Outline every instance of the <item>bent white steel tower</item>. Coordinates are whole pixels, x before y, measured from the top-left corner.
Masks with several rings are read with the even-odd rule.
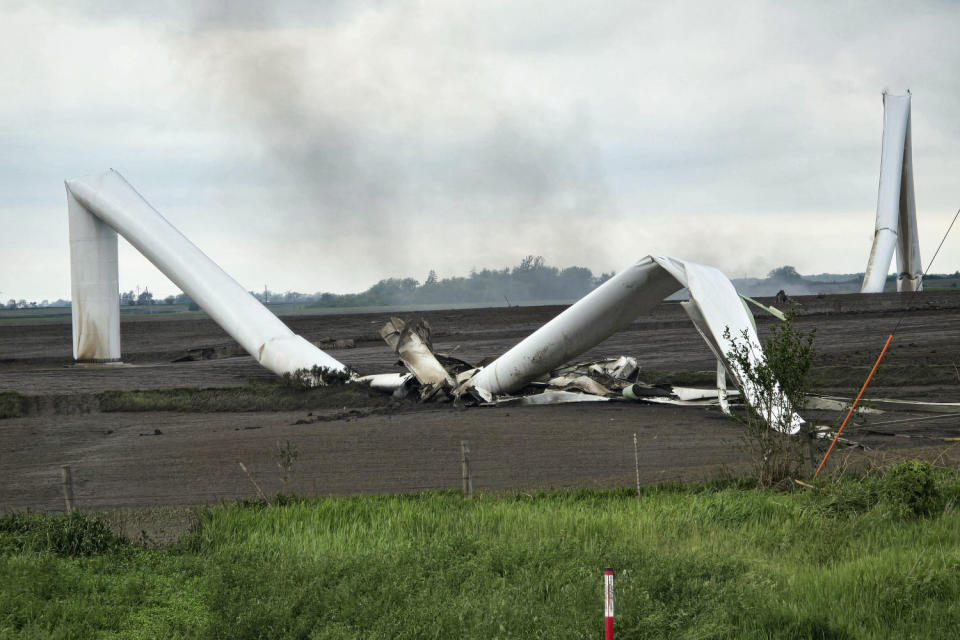
[[[118,173],[112,169],[100,175],[66,181],[70,236],[74,359],[84,361],[115,361],[120,359],[119,294],[117,256],[117,233],[123,236],[196,303],[263,366],[279,375],[317,366],[343,372],[345,366],[292,331],[168,222]]]
[[[892,257],[895,250],[897,257],[897,291],[914,291],[922,289],[922,269],[918,239],[912,166],[911,131],[911,95],[909,91],[901,97],[883,93],[884,113],[884,124],[880,176],[877,205],[875,237],[861,290],[862,293],[879,293],[883,290]]]
[[[764,362],[763,350],[750,313],[727,277],[715,268],[667,256],[647,256],[611,278],[477,373],[469,384],[495,395],[513,392],[596,345],[660,303],[665,298],[685,286],[690,292],[690,303],[686,308],[696,327],[717,359],[739,382],[748,398],[767,422],[791,433],[798,433],[803,422],[775,383],[773,398],[765,398],[760,390],[728,355],[739,342],[747,346],[750,366],[755,368]]]

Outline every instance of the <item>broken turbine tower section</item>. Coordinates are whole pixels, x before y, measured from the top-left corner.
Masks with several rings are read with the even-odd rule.
[[[409,324],[399,318],[392,318],[381,330],[381,336],[408,367],[421,386],[421,400],[428,400],[442,390],[454,386],[454,379],[433,353],[429,326],[422,322]]]
[[[874,240],[861,289],[861,293],[879,293],[883,291],[894,250],[897,257],[897,291],[917,291],[922,289],[922,267],[919,248],[912,165],[911,122],[911,95],[908,90],[904,96],[883,95],[884,113],[881,164]]]
[[[565,364],[596,345],[680,289],[688,288],[691,300],[683,306],[723,368],[736,379],[751,404],[771,426],[796,434],[803,422],[776,387],[773,398],[765,398],[727,354],[734,350],[734,339],[747,341],[752,368],[764,361],[752,316],[728,279],[715,268],[664,256],[648,256],[613,277],[488,365],[476,368],[451,356],[433,353],[428,326],[393,318],[380,333],[410,371],[409,375],[385,374],[352,379],[392,393],[418,384],[422,400],[444,392],[458,398],[467,395],[487,401],[510,394],[547,376],[553,395],[539,394],[544,402],[562,401],[575,390],[595,396],[615,388],[627,395],[625,384],[634,392],[642,385],[627,383],[637,364],[631,357],[565,368]],[[119,295],[116,234],[122,235],[192,299],[264,367],[279,375],[323,370],[347,374],[347,367],[293,332],[161,216],[121,175],[112,169],[98,176],[66,181],[70,235],[74,359],[82,361],[118,361],[120,357]],[[717,370],[720,401],[725,402],[725,373]],[[590,378],[598,374],[608,386]]]
[[[748,341],[750,364],[755,368],[763,363],[764,357],[751,314],[727,277],[716,268],[666,256],[647,256],[607,281],[473,376],[461,389],[496,395],[514,391],[598,344],[614,333],[624,328],[639,315],[650,311],[665,298],[685,287],[690,293],[690,304],[699,312],[695,315],[688,311],[695,325],[717,358],[738,382],[752,407],[756,407],[769,424],[782,426],[791,433],[798,432],[803,421],[792,409],[784,396],[775,388],[776,398],[764,398],[761,392],[727,355],[734,350],[734,341]]]
[[[420,397],[433,397],[441,384],[454,397],[471,396],[481,402],[491,402],[536,383],[561,391],[573,388],[599,397],[609,390],[583,374],[594,374],[590,365],[562,366],[625,327],[640,315],[649,312],[665,298],[686,287],[691,295],[684,308],[718,361],[718,396],[723,407],[726,403],[725,372],[729,372],[738,382],[749,402],[769,424],[790,433],[798,433],[803,421],[776,386],[772,398],[767,398],[729,356],[737,343],[746,343],[750,366],[755,369],[765,361],[751,314],[727,277],[715,268],[665,256],[648,256],[622,271],[577,302],[501,356],[484,367],[454,371],[456,385],[450,385],[450,373],[432,353],[427,332],[411,330],[402,320],[394,319],[383,328],[381,335],[398,354],[410,373],[405,376],[369,376],[360,380],[385,391],[403,389],[414,377],[424,387]],[[627,390],[624,383],[637,368],[634,359],[623,358],[602,363],[601,377],[620,387],[626,397],[633,397],[636,385]]]
[[[70,238],[73,330],[73,354],[76,361],[118,362],[121,356],[120,341],[117,233],[124,237],[198,305],[264,367],[279,375],[317,368],[334,372],[347,372],[345,366],[291,330],[167,221],[117,172],[112,169],[100,175],[66,181]]]

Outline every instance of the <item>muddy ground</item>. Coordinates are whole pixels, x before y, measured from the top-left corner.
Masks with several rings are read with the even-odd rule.
[[[714,409],[669,407],[617,402],[545,407],[453,408],[449,406],[340,408],[317,411],[234,413],[101,413],[88,401],[92,394],[113,389],[238,386],[274,378],[247,356],[172,363],[189,350],[207,346],[228,354],[235,345],[212,321],[200,315],[137,316],[122,321],[123,366],[73,366],[69,320],[0,321],[0,390],[54,398],[56,409],[25,417],[0,420],[0,509],[63,510],[59,465],[71,464],[77,503],[87,509],[213,502],[251,496],[256,489],[238,464],[242,461],[265,493],[338,494],[393,492],[460,486],[460,440],[469,439],[473,449],[474,486],[481,489],[620,486],[635,483],[633,433],[637,433],[641,483],[702,479],[747,468],[739,427]],[[867,396],[960,402],[960,292],[926,292],[919,294],[843,295],[798,297],[798,326],[816,329],[824,391],[851,397],[894,326],[901,326]],[[712,371],[716,362],[677,304],[665,303],[583,357],[634,355],[651,377],[669,372]],[[562,310],[561,306],[431,311],[422,314],[433,326],[435,347],[472,362],[500,354]],[[890,412],[853,425],[848,434],[870,450],[855,455],[938,455],[954,445],[943,439],[960,435],[960,418],[918,413]],[[396,360],[377,334],[390,312],[284,317],[293,330],[312,341],[351,339],[357,346],[331,351],[336,358],[364,373],[396,371]],[[277,463],[277,444],[289,441],[299,452],[285,487]],[[835,424],[843,416],[825,411],[809,416],[819,424]],[[759,311],[757,317],[762,335],[774,320]]]

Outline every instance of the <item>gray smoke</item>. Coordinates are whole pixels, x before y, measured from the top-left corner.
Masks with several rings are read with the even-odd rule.
[[[584,239],[564,230],[564,219],[588,217],[611,208],[598,153],[593,144],[587,112],[571,107],[549,109],[517,104],[501,93],[490,94],[491,78],[487,69],[461,69],[459,61],[425,63],[417,54],[410,60],[393,62],[377,45],[392,46],[390,30],[416,26],[390,23],[357,58],[350,58],[340,36],[322,25],[356,18],[340,4],[320,12],[258,9],[238,14],[213,4],[195,13],[192,29],[173,38],[186,72],[202,78],[213,108],[237,123],[238,135],[254,137],[264,151],[273,197],[270,215],[287,224],[274,225],[278,235],[292,227],[305,234],[341,233],[364,245],[350,247],[374,261],[426,249],[405,244],[409,229],[427,232],[453,221],[474,229],[481,247],[484,225],[524,223],[539,230],[535,247],[518,240],[516,257],[535,252],[562,260],[568,246],[583,249]],[[297,24],[292,15],[317,28],[307,31],[289,27]],[[484,258],[482,254],[464,259],[463,271]],[[246,31],[248,22],[259,25],[256,35]],[[453,103],[439,110],[432,103]]]

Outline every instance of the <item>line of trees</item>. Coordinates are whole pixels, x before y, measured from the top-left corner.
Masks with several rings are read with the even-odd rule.
[[[45,299],[40,302],[34,301],[28,301],[24,299],[16,300],[11,298],[4,304],[0,302],[0,309],[6,309],[10,310],[21,309],[30,309],[54,307],[69,307],[71,303],[67,300],[58,299],[52,302]]]
[[[439,278],[435,270],[430,271],[423,283],[411,278],[390,278],[382,280],[363,292],[354,294],[273,292],[265,287],[263,292],[249,292],[264,304],[302,304],[313,307],[365,307],[422,304],[467,303],[516,304],[534,302],[566,302],[578,299],[614,275],[611,271],[595,277],[589,268],[575,266],[560,268],[546,265],[542,256],[527,255],[517,266],[500,269],[473,269],[467,277]],[[765,278],[743,278],[735,281],[739,290],[751,295],[773,295],[778,288],[789,289],[788,293],[815,293],[826,285],[850,284],[850,291],[857,291],[864,274],[852,274],[846,278],[829,274],[802,276],[791,266],[782,266],[770,271]],[[190,311],[200,309],[184,292],[157,300],[149,290],[120,292],[120,306],[147,305],[186,305]],[[12,310],[71,306],[70,301],[61,299],[41,302],[9,299],[6,304],[0,303],[0,309]],[[957,288],[960,275],[959,271],[952,274],[929,274],[924,277],[931,288]],[[835,286],[829,290],[835,293],[843,291]],[[937,280],[953,280],[948,284],[941,284]],[[895,281],[896,275],[889,275],[887,281]]]
[[[321,293],[311,305],[315,307],[343,307],[384,306],[416,304],[466,303],[485,302],[499,304],[510,304],[541,301],[570,301],[578,299],[611,277],[614,273],[604,273],[595,277],[589,268],[575,266],[562,269],[546,265],[542,256],[527,255],[515,268],[472,270],[468,277],[439,278],[435,271],[431,270],[423,284],[412,278],[391,278],[382,280],[362,293],[346,294]]]

